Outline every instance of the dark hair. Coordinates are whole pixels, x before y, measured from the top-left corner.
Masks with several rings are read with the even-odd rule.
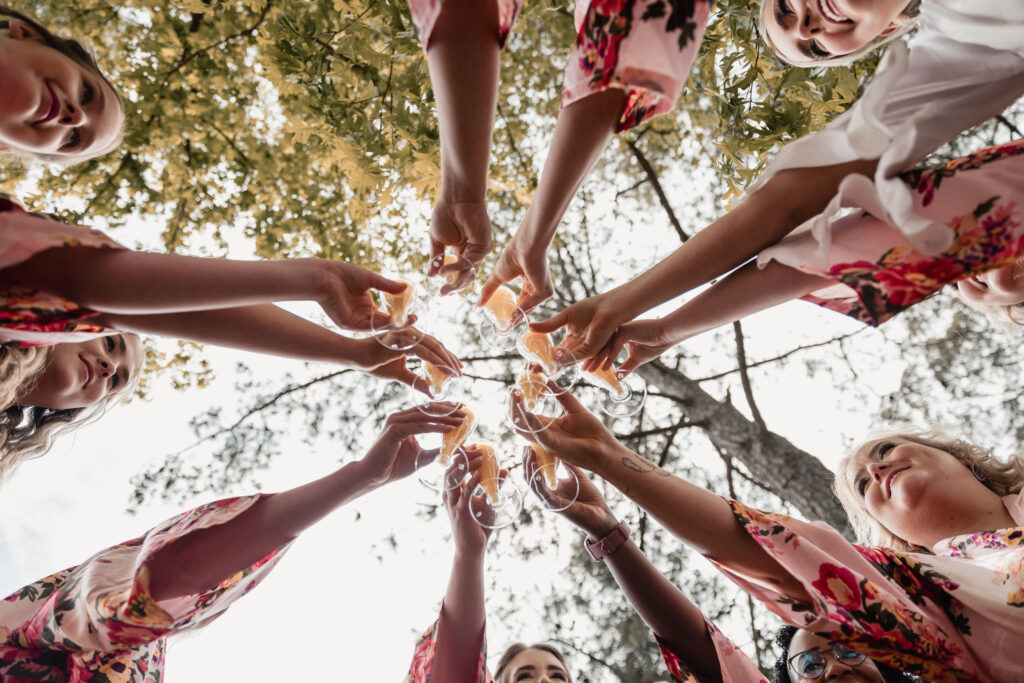
[[[5,17],[9,20],[0,20],[0,29],[10,29],[10,18],[22,21],[39,34],[42,43],[68,57],[83,67],[94,73],[107,85],[117,98],[118,105],[124,110],[124,102],[118,90],[101,71],[94,57],[89,50],[76,40],[55,35],[40,23],[0,2],[0,17]],[[37,154],[36,157],[49,161],[66,161],[66,157],[59,155]],[[116,141],[120,141],[119,136]]]
[[[568,678],[567,683],[572,683],[572,676],[565,658],[561,651],[554,646],[546,643],[541,643],[530,645],[519,642],[511,644],[500,657],[495,672],[494,677],[495,683],[509,683],[509,674],[508,667],[512,660],[524,651],[532,649],[542,650],[551,654],[558,660],[566,671]]]
[[[790,656],[790,647],[792,640],[799,629],[789,624],[781,627],[777,633],[775,640],[781,651],[780,655],[773,667],[773,683],[796,683],[790,676],[788,665],[788,660]],[[918,683],[920,679],[895,669],[873,659],[885,683]]]

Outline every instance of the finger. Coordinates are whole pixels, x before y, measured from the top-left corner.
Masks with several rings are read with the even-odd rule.
[[[506,280],[502,279],[496,270],[488,279],[482,287],[480,297],[477,303],[477,306],[484,306],[495,292]]]
[[[406,284],[386,278],[372,271],[367,270],[368,279],[367,284],[371,288],[395,294],[402,292],[405,288]]]
[[[407,385],[425,393],[430,397],[429,389],[429,385],[417,375],[404,366],[398,369],[391,375],[391,379]]]
[[[628,356],[619,369],[619,373],[630,373],[636,370],[638,367],[646,362],[639,354],[634,352],[634,347],[627,346]]]
[[[550,333],[562,328],[568,323],[569,313],[572,307],[570,306],[548,319],[530,323],[530,329],[536,332]]]
[[[527,294],[525,291],[521,294],[517,305],[524,312],[528,314],[545,301],[551,296],[553,292],[542,292]]]
[[[589,414],[589,412],[571,392],[563,390],[554,382],[549,380],[547,384],[549,388],[555,395],[556,399],[566,413],[579,413],[581,412]]]
[[[431,237],[430,242],[431,257],[428,268],[428,276],[435,276],[439,271],[440,266],[443,264],[445,251],[445,244]]]

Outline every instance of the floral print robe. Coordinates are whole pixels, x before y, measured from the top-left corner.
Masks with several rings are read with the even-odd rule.
[[[405,683],[430,683],[432,664],[436,649],[437,633],[440,620],[439,618],[422,634],[415,645],[413,657]],[[486,665],[487,650],[486,635],[486,630],[481,640],[481,648],[475,676],[472,682],[467,681],[464,683],[493,683],[494,679]],[[439,680],[434,683],[441,683]]]
[[[721,563],[719,568],[788,623],[848,646],[892,667],[934,682],[979,681],[990,683],[1024,681],[1024,492],[1003,498],[1016,527],[943,539],[928,552],[904,552],[853,545],[824,523],[807,523],[782,515],[765,513],[729,500],[737,520],[766,552],[801,583],[811,602],[798,600]]]
[[[23,346],[45,345],[66,342],[84,341],[92,337],[111,334],[115,331],[88,323],[88,319],[99,313],[57,296],[28,287],[0,282],[0,342],[16,342]],[[100,232],[79,226],[68,225],[41,215],[27,212],[24,208],[8,198],[0,197],[0,269],[18,264],[41,252],[57,247],[70,247],[123,248]]]
[[[567,106],[592,94],[614,87],[627,91],[627,100],[617,125],[617,131],[624,131],[655,115],[670,111],[679,97],[699,48],[712,3],[708,0],[578,0],[575,7],[576,41],[571,48],[563,82],[562,107]],[[430,36],[442,9],[443,0],[408,0],[412,15],[425,47],[429,46]],[[499,19],[499,41],[503,47],[522,7],[522,0],[490,0],[497,2]]]
[[[914,214],[947,227],[953,235],[952,243],[936,254],[927,256],[918,251],[901,231],[884,219],[885,213],[859,212],[836,221],[821,242],[809,232],[789,237],[758,255],[759,265],[773,260],[833,280],[838,283],[803,298],[876,326],[945,286],[985,271],[1008,265],[1024,257],[1024,139],[1007,144],[985,149],[934,169],[914,170],[899,175],[911,195]]]
[[[260,496],[219,500],[182,513],[158,525],[143,536],[102,551],[80,565],[56,573],[17,590],[0,603],[0,681],[7,683],[158,683],[162,681],[166,640],[169,635],[205,625],[260,582],[279,560],[283,550],[275,551],[217,586],[199,594],[157,602],[149,594],[149,561],[157,550],[192,532],[228,521],[250,507]]]

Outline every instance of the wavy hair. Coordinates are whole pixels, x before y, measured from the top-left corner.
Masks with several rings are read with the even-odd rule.
[[[757,20],[758,30],[764,41],[778,61],[790,66],[805,68],[838,66],[853,63],[867,56],[875,50],[916,28],[917,24],[915,20],[920,13],[921,0],[911,0],[904,9],[902,14],[908,17],[908,21],[890,33],[878,36],[864,46],[850,53],[820,60],[808,59],[792,59],[782,54],[778,47],[773,43],[766,30],[766,19],[774,4],[777,0],[762,0]]]
[[[58,36],[37,21],[3,3],[0,3],[0,17],[6,17],[6,20],[0,20],[0,29],[9,29],[11,18],[22,21],[40,35],[42,43],[66,56],[81,66],[92,72],[104,82],[114,94],[122,114],[125,112],[124,100],[118,90],[100,69],[93,54],[77,40]],[[107,147],[93,151],[86,157],[52,154],[35,154],[27,155],[41,160],[67,166],[83,160],[104,155],[119,146],[123,138],[123,127]]]
[[[18,348],[15,343],[0,344],[0,483],[10,476],[22,462],[45,454],[58,436],[72,432],[101,416],[108,407],[121,400],[138,382],[129,381],[118,391],[110,394],[94,405],[77,408],[55,410],[43,407],[19,405],[16,397],[34,384],[45,369],[52,353],[52,347],[40,347]]]
[[[552,644],[542,643],[528,645],[520,642],[509,645],[499,659],[494,675],[495,683],[512,683],[511,678],[512,671],[508,668],[513,659],[526,650],[535,649],[550,653],[558,660],[567,673],[567,683],[574,683],[566,659],[562,652]]]
[[[773,666],[773,683],[795,683],[791,678],[788,665],[790,654],[790,645],[799,628],[789,625],[783,625],[776,634],[775,641],[780,650],[780,655]],[[878,669],[885,683],[915,683],[920,679],[893,668],[881,662],[872,660]]]
[[[834,482],[835,493],[846,511],[860,542],[902,551],[920,550],[895,534],[868,514],[861,497],[851,484],[854,460],[880,442],[897,438],[944,451],[963,463],[971,472],[976,479],[997,495],[1004,496],[1019,493],[1024,486],[1024,456],[1017,453],[1005,461],[993,457],[991,450],[982,448],[964,439],[953,436],[937,427],[923,429],[911,426],[901,426],[872,434],[867,441],[858,447],[839,463]]]

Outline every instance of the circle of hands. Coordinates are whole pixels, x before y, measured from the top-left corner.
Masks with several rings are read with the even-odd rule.
[[[547,379],[547,388],[564,412],[556,418],[530,413],[518,388],[510,389],[510,414],[515,432],[531,444],[524,448],[522,471],[529,488],[547,509],[557,511],[595,538],[604,536],[619,523],[599,491],[582,470],[595,470],[621,448],[611,432],[568,391]],[[325,278],[323,308],[335,323],[350,329],[373,330],[379,334],[358,340],[357,366],[370,375],[405,383],[433,400],[432,381],[427,372],[415,373],[405,363],[413,355],[446,374],[445,380],[462,374],[462,363],[441,341],[416,329],[417,315],[409,314],[400,325],[389,305],[382,312],[370,292],[376,288],[390,305],[387,295],[401,294],[409,284],[388,279],[356,266],[338,264]],[[619,321],[612,308],[599,295],[575,304],[549,319],[529,324],[534,332],[549,333],[566,327],[566,336],[555,350],[555,362],[561,368],[582,357],[584,371],[613,370],[616,357],[624,348],[629,356],[620,370],[623,374],[658,356],[673,343],[662,338],[655,321]],[[435,401],[389,415],[382,433],[363,461],[379,486],[410,475],[438,460],[440,448],[422,449],[416,436],[448,433],[474,417],[461,404]],[[431,231],[431,265],[426,275],[446,282],[437,293],[443,296],[464,290],[476,277],[477,269],[491,247],[491,226],[483,204],[437,204]],[[495,454],[485,454],[480,446],[459,444],[464,457],[453,461],[443,474],[442,497],[458,547],[482,551],[494,529],[511,522],[496,523],[494,504],[481,484],[483,460]],[[484,306],[499,287],[518,278],[522,285],[512,323],[518,323],[553,293],[544,250],[532,254],[513,238],[481,291],[477,306]],[[544,454],[547,468],[562,468],[563,476],[542,476],[537,450]],[[496,490],[504,488],[509,471],[498,467]],[[455,252],[446,258],[446,247]]]

